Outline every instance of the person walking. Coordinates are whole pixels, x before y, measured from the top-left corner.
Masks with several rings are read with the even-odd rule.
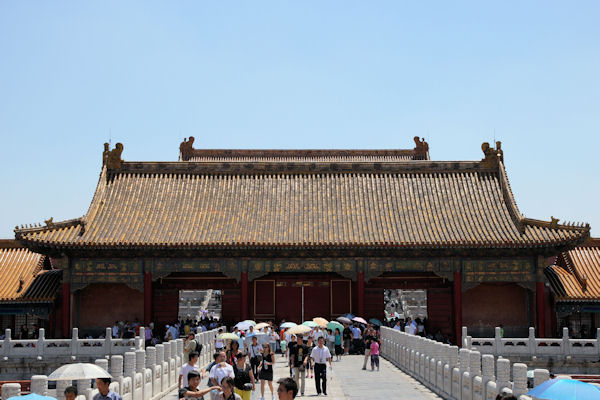
[[[343,340],[344,354],[348,355],[350,351],[352,335],[352,332],[347,323],[345,323],[344,326],[343,333],[342,331],[343,336]]]
[[[188,363],[182,366],[179,373],[178,385],[178,389],[188,386],[188,376],[189,372],[194,371],[198,371],[198,367],[196,365],[198,361],[199,357],[199,353],[193,351],[188,354]]]
[[[362,370],[366,370],[367,363],[370,358],[370,347],[372,342],[375,338],[372,329],[368,329],[370,330],[365,330],[364,343],[365,353],[363,363]]]
[[[274,400],[274,391],[272,382],[273,380],[273,366],[275,362],[275,354],[271,347],[270,343],[265,343],[263,346],[263,355],[261,364],[259,368],[259,377],[261,385],[261,400],[264,400],[265,382],[267,382],[271,392],[271,396]]]
[[[110,389],[111,378],[96,378],[96,386],[99,392],[93,398],[93,400],[122,400],[121,396]]]
[[[379,371],[379,347],[380,347],[378,339],[374,338],[371,342],[370,347],[370,352],[369,350],[371,362],[371,369],[373,372],[375,366],[377,367],[377,371]]]
[[[195,351],[199,353],[200,352],[196,350],[197,344],[195,340],[195,334],[191,332],[190,331],[186,337],[184,344],[184,360],[189,360],[189,355],[191,352],[195,352]]]
[[[225,377],[222,381],[221,386],[222,392],[217,396],[217,400],[243,400],[239,394],[235,393],[235,383],[233,378],[229,377]]]
[[[306,378],[310,378],[314,377],[313,365],[312,361],[310,357],[309,356],[307,360],[306,371]],[[314,341],[312,337],[308,337],[308,339],[306,345],[307,349],[306,350],[306,354],[310,355],[310,354],[312,350],[315,346]]]
[[[234,371],[235,393],[239,395],[244,400],[251,400],[252,391],[255,391],[255,377],[252,370],[252,367],[246,363],[246,354],[242,352],[238,352],[236,356],[236,363],[234,366]]]
[[[329,350],[331,354],[334,354],[335,339],[335,335],[334,335],[332,330],[331,329],[327,329],[326,332],[326,345]]]
[[[211,392],[215,387],[211,388],[199,389],[199,386],[201,379],[200,373],[198,371],[192,370],[185,376],[185,380],[189,383],[184,387],[179,389],[178,394],[178,399],[194,399],[203,398],[204,395]]]
[[[339,361],[343,353],[342,346],[342,336],[338,327],[335,331],[334,342],[334,346],[336,358],[336,361]]]
[[[69,387],[65,388],[64,393],[65,400],[76,400],[78,393],[77,388],[73,386],[67,386]]]
[[[236,341],[231,341],[229,348],[226,352],[226,362],[230,364],[230,365],[234,365],[236,361],[236,357],[239,351],[239,343]]]
[[[262,347],[258,344],[258,340],[256,336],[252,336],[252,343],[249,347],[250,361],[250,366],[251,364],[253,375],[258,383],[258,367],[262,359]]]
[[[209,379],[213,386],[220,386],[221,381],[224,377],[229,376],[233,378],[235,377],[233,367],[225,362],[226,358],[225,351],[220,351],[222,352],[217,353],[218,355],[213,366],[210,370],[209,375]]]
[[[356,324],[351,327],[352,333],[352,353],[355,354],[361,354],[361,341],[362,337],[361,332],[357,325]]]
[[[277,381],[278,387],[277,391],[279,400],[293,400],[296,396],[298,392],[298,388],[296,383],[293,379],[288,377],[289,378],[283,378]]]
[[[291,361],[293,366],[293,373],[296,384],[299,388],[302,396],[304,395],[305,383],[305,377],[306,373],[307,361],[309,355],[307,350],[307,346],[303,342],[302,336],[298,335],[296,340],[296,344],[290,354]]]
[[[216,337],[214,340],[214,342],[215,350],[218,351],[224,350],[224,346],[225,346],[224,342],[220,337],[223,333],[223,329],[219,329]]]
[[[327,397],[327,389],[326,362],[328,362],[331,370],[332,367],[331,354],[328,348],[324,346],[325,339],[321,336],[318,340],[318,346],[313,349],[310,356],[314,360],[315,378],[316,391],[318,396],[322,393]]]

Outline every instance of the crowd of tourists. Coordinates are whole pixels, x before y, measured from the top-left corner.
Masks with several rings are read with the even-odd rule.
[[[194,398],[209,395],[211,400],[248,400],[260,384],[261,400],[268,394],[275,400],[277,394],[279,399],[293,398],[298,394],[304,396],[306,385],[306,379],[314,379],[317,395],[327,395],[327,371],[332,369],[334,360],[339,361],[343,355],[354,354],[364,355],[362,369],[366,371],[369,360],[372,371],[379,370],[379,353],[380,339],[377,327],[369,324],[345,323],[342,329],[331,330],[317,326],[302,334],[291,333],[289,329],[276,326],[272,322],[258,330],[251,324],[245,330],[235,326],[230,334],[225,334],[221,328],[214,343],[215,351],[212,362],[205,366],[197,365],[202,346],[197,342],[192,331],[186,336],[184,344],[184,357],[189,361],[181,369],[179,375],[179,399]],[[289,368],[289,375],[276,381],[279,387],[273,387],[276,357],[283,358]],[[199,388],[200,382],[204,377],[208,377],[207,387]]]

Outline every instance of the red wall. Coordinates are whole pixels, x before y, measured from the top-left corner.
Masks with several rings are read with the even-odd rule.
[[[486,283],[477,286],[464,292],[462,305],[463,326],[467,326],[469,334],[473,336],[484,336],[488,337],[494,335],[494,327],[502,323],[506,337],[515,336],[526,337],[528,330],[528,312],[531,301],[531,294],[528,301],[528,290],[514,283]]]
[[[116,320],[132,321],[136,318],[143,320],[143,293],[129,287],[124,284],[91,284],[77,292],[75,298],[79,303],[75,313],[76,317],[75,322],[75,326],[79,327],[81,333],[87,328],[105,328],[113,325]]]

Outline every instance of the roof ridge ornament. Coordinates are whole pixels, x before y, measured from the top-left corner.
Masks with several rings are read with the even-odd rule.
[[[424,138],[420,138],[419,136],[415,136],[414,139],[416,145],[414,149],[415,156],[418,156],[417,160],[418,159],[425,159],[428,154],[429,147],[427,142],[426,142]]]
[[[182,143],[180,145],[180,160],[185,161],[190,160],[188,159],[192,158],[194,149],[193,148],[193,144],[195,139],[192,135],[188,139],[184,138]]]
[[[496,141],[496,147],[492,148],[488,142],[484,142],[481,147],[483,152],[485,156],[481,161],[482,166],[487,167],[495,167],[501,162],[503,162],[503,152],[501,148],[501,141]]]
[[[122,165],[123,161],[121,158],[122,153],[124,148],[122,143],[117,143],[114,149],[110,149],[110,143],[104,143],[103,160],[103,165],[108,169],[120,169]]]

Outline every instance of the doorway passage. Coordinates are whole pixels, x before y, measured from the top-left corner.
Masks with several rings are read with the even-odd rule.
[[[428,316],[427,309],[427,289],[384,289],[384,311],[387,321],[399,319],[405,321],[410,317],[413,321],[418,318],[422,321],[425,322]]]
[[[222,290],[214,289],[210,289],[206,290],[179,290],[178,320],[201,320],[203,316],[216,318],[220,320],[222,313]]]

